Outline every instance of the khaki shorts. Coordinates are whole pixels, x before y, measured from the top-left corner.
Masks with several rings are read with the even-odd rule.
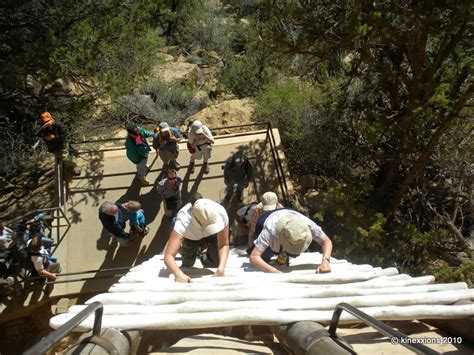
[[[178,150],[174,151],[169,151],[159,150],[159,156],[161,160],[162,160],[164,164],[168,164],[170,161],[174,161],[177,160],[179,153],[179,151]]]

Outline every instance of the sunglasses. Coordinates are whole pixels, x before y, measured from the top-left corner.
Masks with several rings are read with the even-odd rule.
[[[175,180],[178,178],[176,177],[168,177],[169,180]]]

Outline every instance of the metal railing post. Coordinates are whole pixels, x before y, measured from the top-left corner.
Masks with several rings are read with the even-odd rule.
[[[407,348],[419,354],[425,354],[434,355],[439,353],[432,349],[422,344],[406,342],[401,340],[409,338],[409,337],[384,323],[372,317],[347,303],[338,303],[335,308],[328,332],[331,337],[336,338],[336,332],[342,311],[346,311],[361,321],[377,330],[385,336],[392,338],[398,338],[396,344],[402,345]]]
[[[103,311],[103,305],[99,302],[95,302],[87,306],[87,307],[61,326],[48,335],[35,345],[23,353],[26,355],[32,355],[43,354],[60,340],[71,333],[75,328],[93,312],[95,314],[93,330],[93,335],[98,337],[100,336]]]

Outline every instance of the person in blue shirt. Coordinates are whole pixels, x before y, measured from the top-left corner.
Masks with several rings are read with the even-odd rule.
[[[168,168],[172,168],[178,170],[180,166],[177,160],[179,154],[178,143],[183,139],[178,129],[173,127],[170,127],[167,122],[161,122],[158,128],[155,129],[153,137],[153,148],[156,149],[160,157],[163,162],[163,169],[165,172]]]
[[[130,234],[136,234],[139,236],[143,236],[147,234],[149,229],[146,224],[145,215],[143,209],[141,209],[141,204],[137,201],[129,201],[119,205],[120,209],[124,216],[126,220],[130,220]]]

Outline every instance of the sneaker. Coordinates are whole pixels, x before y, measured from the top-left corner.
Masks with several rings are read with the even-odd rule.
[[[150,183],[146,178],[141,176],[137,176],[138,180],[144,185],[145,185],[145,186],[150,184]]]
[[[188,170],[190,170],[190,172],[192,175],[195,171],[195,164],[194,162],[190,162],[188,166]]]
[[[210,171],[209,167],[207,162],[206,161],[203,165],[204,170],[204,174],[208,174]]]
[[[149,228],[150,227],[146,226],[143,233],[144,236],[148,234],[149,232]]]

